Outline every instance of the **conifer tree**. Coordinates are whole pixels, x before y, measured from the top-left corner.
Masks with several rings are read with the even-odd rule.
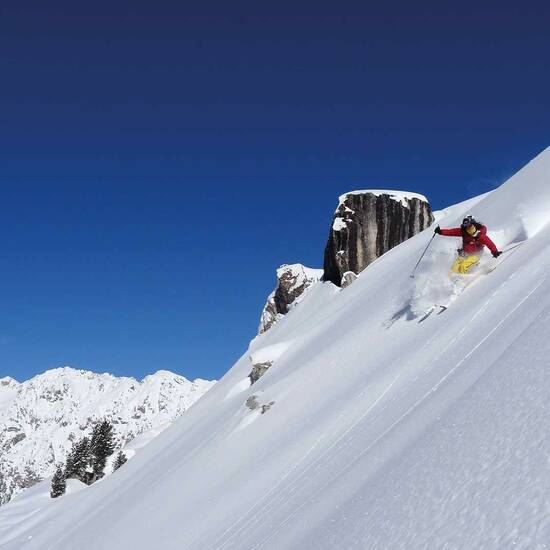
[[[52,479],[51,485],[51,489],[50,494],[51,498],[56,498],[64,494],[66,490],[66,480],[65,473],[62,467],[58,466],[56,470]]]
[[[89,484],[93,481],[89,469],[91,461],[91,448],[90,441],[86,436],[73,444],[72,448],[67,458],[65,472],[65,477],[77,479],[85,483]]]
[[[90,450],[92,473],[92,483],[103,476],[106,463],[108,457],[113,454],[115,447],[115,443],[112,424],[108,420],[104,420],[95,426],[92,433],[90,444]]]
[[[116,457],[113,468],[114,471],[118,470],[121,466],[127,462],[127,458],[125,454],[121,451],[120,450]]]

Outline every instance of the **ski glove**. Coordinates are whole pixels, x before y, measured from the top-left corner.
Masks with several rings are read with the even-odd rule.
[[[498,250],[492,253],[493,258],[498,258],[502,253],[502,251],[498,251]]]
[[[434,231],[434,233],[439,234],[441,234],[441,230],[440,226],[437,226]]]

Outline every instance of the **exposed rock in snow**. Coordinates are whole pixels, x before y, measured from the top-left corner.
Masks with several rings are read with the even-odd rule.
[[[263,310],[259,327],[260,334],[266,331],[282,317],[288,312],[291,307],[297,304],[300,298],[308,288],[321,279],[323,274],[323,270],[307,268],[301,264],[284,264],[277,271],[277,284],[276,288],[269,296]]]
[[[272,367],[275,361],[292,345],[291,341],[263,347],[254,350],[249,356],[250,361],[252,364],[252,370],[248,376],[252,385],[262,377],[268,369]]]
[[[104,417],[113,423],[119,445],[129,442],[144,431],[167,426],[208,390],[214,382],[198,379],[192,382],[183,377],[167,371],[159,371],[139,382],[133,378],[118,377],[65,367],[50,370],[21,384],[9,377],[0,379],[0,504],[7,502],[15,494],[54,472],[56,464],[64,461],[73,440],[89,434],[94,424]]]
[[[352,271],[348,271],[344,273],[342,277],[340,287],[345,288],[349,286],[357,279],[357,275]]]
[[[249,377],[252,385],[259,380],[272,365],[272,361],[265,361],[267,362],[253,364],[252,372],[249,375]]]
[[[261,404],[258,401],[258,395],[253,395],[248,397],[245,404],[251,411],[259,410],[261,414],[265,414],[269,410],[270,410],[275,403],[275,401],[270,401],[269,403]]]
[[[428,227],[433,221],[430,205],[424,196],[414,193],[378,190],[352,191],[341,196],[339,206],[336,210],[324,256],[324,279],[340,286],[344,274],[349,271],[358,274],[377,258],[392,248]]]
[[[253,411],[259,408],[260,406],[258,402],[258,397],[257,395],[253,395],[248,397],[245,403],[246,407]]]

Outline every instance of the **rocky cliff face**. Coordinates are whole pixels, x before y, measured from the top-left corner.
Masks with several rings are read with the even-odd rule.
[[[282,265],[277,271],[277,284],[275,289],[269,296],[263,310],[259,327],[260,334],[268,330],[272,326],[296,304],[307,289],[322,278],[323,270],[307,268],[301,264]]]
[[[122,446],[144,432],[150,430],[159,432],[179,416],[208,390],[215,382],[198,379],[192,382],[183,377],[167,371],[159,371],[139,382],[133,378],[100,374],[66,367],[47,371],[21,384],[9,377],[0,379],[0,504],[7,502],[13,495],[32,485],[41,479],[52,475],[56,464],[64,461],[73,440],[88,435],[96,422],[104,418],[110,420],[114,426],[118,445]]]
[[[393,191],[365,190],[367,191],[355,191],[341,196],[339,205],[335,213],[324,256],[324,279],[342,287],[342,276],[347,272],[359,273],[377,258],[397,245],[428,227],[434,221],[430,206],[426,198],[419,194]]]

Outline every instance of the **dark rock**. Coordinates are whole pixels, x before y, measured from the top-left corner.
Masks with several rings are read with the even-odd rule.
[[[253,396],[248,397],[245,403],[246,406],[252,411],[256,410],[260,406],[257,400],[257,396],[255,395],[251,395]]]
[[[342,277],[340,287],[345,288],[349,286],[357,279],[357,275],[352,271],[348,271],[344,273]]]
[[[323,274],[322,270],[308,268],[300,264],[293,264],[291,265],[283,265],[277,271],[277,284],[276,288],[269,296],[262,314],[259,329],[259,333],[261,334],[269,329],[297,303],[299,299],[309,287],[320,280]]]
[[[253,395],[248,397],[245,404],[251,411],[254,411],[261,408],[261,414],[265,414],[275,404],[275,400],[268,403],[260,405],[258,401],[258,395]]]
[[[275,401],[272,401],[267,404],[262,405],[261,414],[265,414],[267,411],[271,409],[271,408],[275,403]]]
[[[272,365],[273,364],[271,361],[267,361],[262,363],[253,364],[253,368],[249,375],[250,381],[251,381],[251,385],[258,381]]]
[[[11,445],[13,446],[22,441],[26,438],[26,434],[24,433],[18,433],[11,441]]]
[[[429,203],[420,195],[401,193],[394,195],[390,192],[373,192],[365,191],[349,193],[340,197],[340,203],[336,211],[325,250],[323,280],[332,282],[341,287],[343,274],[350,271],[358,274],[377,258],[399,244],[428,227],[434,221]]]

